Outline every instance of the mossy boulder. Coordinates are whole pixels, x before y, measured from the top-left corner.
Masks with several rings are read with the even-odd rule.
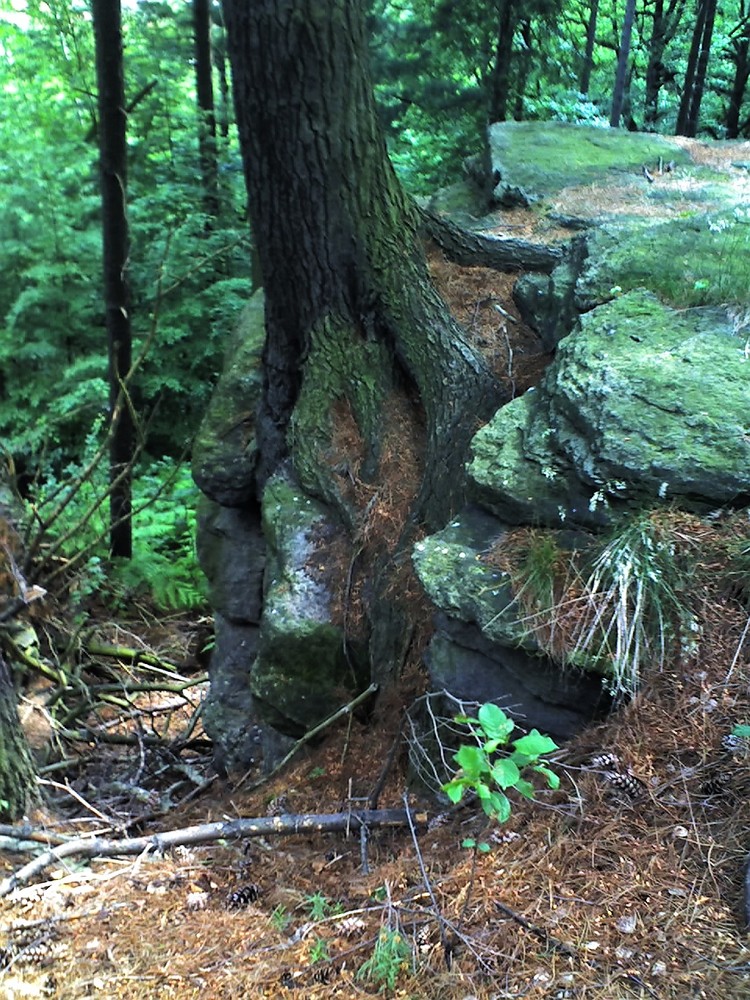
[[[254,496],[254,478],[257,452],[254,433],[255,412],[262,393],[262,352],[265,339],[264,299],[261,291],[255,293],[243,311],[226,351],[224,369],[214,391],[194,444],[192,465],[193,477],[202,492],[216,502],[228,507],[240,507]]]
[[[333,582],[341,583],[331,562],[331,544],[338,534],[339,526],[333,522],[328,509],[305,494],[294,477],[290,474],[276,474],[266,485],[263,500],[263,530],[267,547],[266,581],[258,653],[252,672],[251,689],[265,719],[282,732],[298,737],[321,721],[347,699],[347,692],[356,687],[353,664],[354,653],[346,648],[342,628],[335,623]]]
[[[498,202],[525,203],[554,194],[567,186],[592,184],[624,174],[640,174],[644,165],[657,163],[661,159],[679,164],[690,164],[690,155],[664,138],[655,135],[557,122],[506,122],[490,125],[489,138],[492,167],[501,177],[493,195]]]
[[[574,524],[600,528],[620,511],[673,501],[698,509],[736,502],[750,492],[750,439],[747,416],[750,411],[750,364],[742,335],[724,309],[672,310],[648,292],[636,291],[621,296],[581,317],[581,329],[564,339],[539,388],[504,407],[473,439],[469,473],[478,499],[501,519],[515,523]]]
[[[601,226],[588,236],[588,255],[577,283],[575,297],[578,310],[586,311],[620,293],[642,288],[650,289],[665,302],[681,308],[732,303],[746,306],[750,299],[750,209],[735,209],[660,221],[642,220]]]

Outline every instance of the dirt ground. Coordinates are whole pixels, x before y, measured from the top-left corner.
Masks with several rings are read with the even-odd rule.
[[[20,869],[48,837],[94,835],[111,840],[239,818],[358,812],[373,792],[395,747],[378,806],[403,809],[404,796],[420,818],[418,825],[337,832],[263,836],[176,847],[168,853],[57,860],[0,900],[0,997],[14,1000],[26,997],[205,1000],[260,997],[350,998],[373,995],[430,1000],[498,1000],[504,998],[607,1000],[741,1000],[750,996],[750,942],[744,909],[743,870],[750,847],[750,747],[725,740],[736,724],[750,722],[750,650],[746,620],[733,594],[706,593],[700,644],[671,673],[655,671],[632,701],[561,749],[555,758],[561,789],[539,793],[536,802],[517,800],[509,823],[492,829],[472,805],[452,811],[418,795],[400,728],[407,698],[370,719],[344,719],[299,753],[280,773],[255,788],[259,775],[216,777],[197,713],[206,686],[193,655],[198,622],[138,620],[114,628],[102,625],[103,639],[152,653],[192,686],[143,696],[141,716],[123,718],[115,705],[95,719],[101,738],[66,748],[60,763],[41,770],[45,804],[29,816],[24,842],[0,828],[0,878]],[[510,296],[514,277],[479,268],[458,268],[432,253],[432,271],[456,315],[517,394],[536,383],[549,360],[534,333],[521,323]],[[39,690],[26,692],[20,709],[41,764],[57,758]],[[123,660],[121,669],[153,680],[153,672]],[[518,222],[531,236],[540,225],[538,212]],[[461,846],[468,837],[489,844],[487,853]]]

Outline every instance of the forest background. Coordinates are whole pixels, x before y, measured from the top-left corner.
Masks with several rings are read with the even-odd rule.
[[[128,383],[128,404],[137,427],[134,484],[134,560],[111,561],[108,552],[106,461],[101,461],[108,425],[107,349],[102,284],[96,69],[90,6],[73,0],[1,0],[0,5],[0,322],[0,443],[4,465],[15,476],[46,554],[39,582],[54,574],[56,557],[80,570],[74,594],[82,608],[91,593],[106,593],[121,607],[143,590],[161,607],[198,607],[203,600],[203,583],[194,555],[195,490],[189,472],[190,446],[218,375],[224,343],[256,282],[220,5],[203,0],[190,3],[142,2],[123,9],[128,143],[128,213],[131,241],[128,271],[136,368]],[[393,162],[406,191],[423,198],[457,177],[483,147],[487,121],[546,119],[718,138],[749,136],[750,112],[744,99],[750,72],[750,2],[739,0],[717,9],[716,0],[587,0],[581,2],[490,0],[396,3],[376,1],[368,5],[371,48],[377,99]]]

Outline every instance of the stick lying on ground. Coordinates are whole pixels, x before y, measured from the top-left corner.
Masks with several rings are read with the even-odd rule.
[[[177,846],[202,844],[227,839],[277,835],[290,835],[305,832],[335,832],[366,827],[404,826],[413,823],[421,824],[426,822],[427,814],[398,809],[348,811],[334,814],[291,814],[274,817],[239,819],[203,824],[146,836],[116,840],[100,838],[79,838],[60,845],[44,853],[18,870],[0,883],[0,898],[7,895],[19,886],[25,884],[49,866],[71,856],[88,857],[108,857],[156,852],[162,853]]]

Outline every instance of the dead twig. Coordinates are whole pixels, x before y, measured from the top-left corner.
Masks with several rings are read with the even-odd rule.
[[[266,783],[284,768],[302,747],[339,719],[352,712],[355,708],[378,690],[378,684],[371,683],[367,689],[350,702],[340,708],[298,740],[282,760],[265,776],[249,786],[248,791],[252,791]],[[241,787],[250,775],[252,768],[243,775],[237,784],[237,788]]]

